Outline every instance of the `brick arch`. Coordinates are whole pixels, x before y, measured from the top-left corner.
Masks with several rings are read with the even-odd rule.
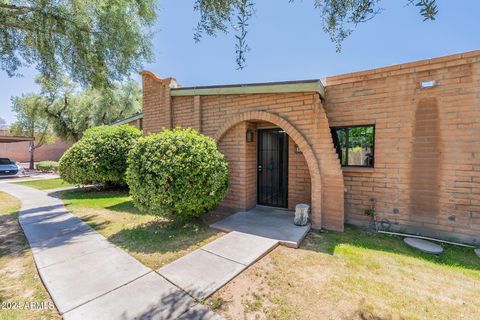
[[[296,128],[285,119],[276,114],[264,111],[251,111],[236,114],[225,122],[217,131],[213,137],[217,143],[218,143],[229,130],[239,123],[246,121],[258,120],[265,121],[275,124],[286,132],[299,147],[305,157],[310,175],[311,181],[311,211],[312,217],[320,227],[321,225],[321,219],[322,197],[317,194],[316,197],[314,193],[322,189],[322,178],[320,172],[320,166],[311,146],[306,139],[303,134],[299,132]]]

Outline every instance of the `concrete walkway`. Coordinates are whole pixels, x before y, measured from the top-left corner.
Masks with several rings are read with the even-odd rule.
[[[259,236],[277,240],[281,244],[289,247],[298,248],[310,229],[310,224],[303,226],[297,226],[293,224],[294,214],[292,211],[280,208],[262,206],[258,206],[248,211],[236,213],[222,220],[211,225],[212,228],[226,232],[235,231]]]
[[[50,179],[59,178],[59,174],[49,173],[27,173],[29,174],[10,176],[0,176],[0,184],[3,183],[12,183],[26,181],[35,181],[39,180]]]
[[[47,192],[18,185],[0,183],[0,190],[9,193],[22,201],[19,220],[32,250],[39,274],[59,311],[65,319],[219,319],[219,317],[204,306],[199,304],[188,294],[136,260],[97,233],[85,223],[65,209],[61,200],[49,196]]]
[[[278,245],[278,240],[275,240],[239,232],[232,232],[179,259],[159,269],[157,272],[198,300],[203,300],[215,292],[248,267],[266,254]]]
[[[202,300],[208,297],[279,244],[297,248],[310,229],[310,225],[301,227],[293,225],[293,212],[283,209],[268,207],[259,206],[249,211],[236,213],[210,226],[212,227],[230,233],[175,261],[159,269],[158,273],[197,299]]]

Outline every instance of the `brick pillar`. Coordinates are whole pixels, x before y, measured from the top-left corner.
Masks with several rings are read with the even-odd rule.
[[[201,101],[201,97],[197,95],[198,96],[194,96],[194,111],[193,115],[194,127],[197,131],[201,133],[202,131],[202,118]]]
[[[163,79],[153,73],[145,70],[142,74],[143,106],[142,107],[144,116],[143,121],[144,134],[161,132],[160,131],[165,128],[172,129],[172,115],[170,91],[170,87],[177,84],[174,78],[169,78]]]
[[[310,139],[313,143],[314,147],[313,149],[316,154],[321,170],[321,185],[317,182],[312,183],[312,197],[317,196],[321,193],[322,201],[322,208],[321,221],[312,216],[312,226],[317,229],[322,227],[329,230],[339,231],[343,231],[344,227],[344,185],[343,174],[337,154],[335,150],[329,127],[329,121],[326,114],[321,100],[319,96],[315,94],[314,101],[315,123],[314,134],[310,135]]]

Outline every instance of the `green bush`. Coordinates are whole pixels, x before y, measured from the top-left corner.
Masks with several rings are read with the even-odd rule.
[[[125,185],[125,173],[127,166],[127,157],[129,152],[141,136],[141,131],[129,125],[124,125],[120,126],[102,126],[93,128],[86,130],[82,138],[69,149],[64,154],[60,160],[59,171],[61,178],[67,182],[78,185],[94,184],[115,185]]]
[[[198,216],[216,207],[225,195],[228,187],[228,176],[227,163],[223,155],[217,150],[216,143],[210,138],[200,134],[192,129],[182,129],[178,128],[173,130],[165,130],[160,133],[141,138],[129,154],[126,180],[136,207],[143,211],[157,212],[161,214],[170,214],[181,219]]]
[[[59,163],[55,161],[41,161],[36,164],[37,171],[38,170],[39,170],[43,172],[57,171],[59,166]]]

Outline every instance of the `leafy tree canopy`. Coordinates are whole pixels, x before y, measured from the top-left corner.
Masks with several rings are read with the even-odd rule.
[[[349,136],[349,146],[347,147],[368,147],[373,146],[373,141],[374,137],[373,126],[370,126],[366,127],[355,127],[349,128],[348,132]]]
[[[45,106],[44,111],[56,135],[64,140],[77,141],[81,138],[85,130],[92,127],[103,125],[108,125],[117,120],[123,119],[141,111],[141,90],[136,82],[132,80],[121,84],[114,84],[111,88],[105,89],[97,89],[93,88],[81,90],[74,83],[68,79],[63,79],[62,84],[59,86],[43,78],[37,79],[43,89],[43,95],[46,96],[49,103]]]
[[[44,0],[0,0],[0,69],[6,71],[9,76],[17,75],[21,65],[34,65],[44,77],[53,81],[59,81],[59,74],[68,74],[75,82],[95,87],[104,87],[123,79],[139,69],[143,61],[151,58],[151,38],[148,29],[155,21],[155,0]]]
[[[12,98],[12,110],[16,115],[16,121],[10,128],[10,132],[16,135],[26,136],[36,138],[30,144],[29,150],[30,154],[30,169],[34,169],[34,151],[43,145],[53,142],[54,138],[50,125],[46,118],[45,108],[48,104],[47,100],[42,96],[33,94],[30,94]]]
[[[20,97],[12,97],[12,110],[16,115],[16,121],[11,125],[10,130],[13,134],[23,136],[34,137],[37,142],[38,147],[43,144],[51,141],[52,136],[49,124],[46,118],[46,114],[44,113],[44,109],[47,104],[46,99],[41,96],[33,94],[27,94]]]

